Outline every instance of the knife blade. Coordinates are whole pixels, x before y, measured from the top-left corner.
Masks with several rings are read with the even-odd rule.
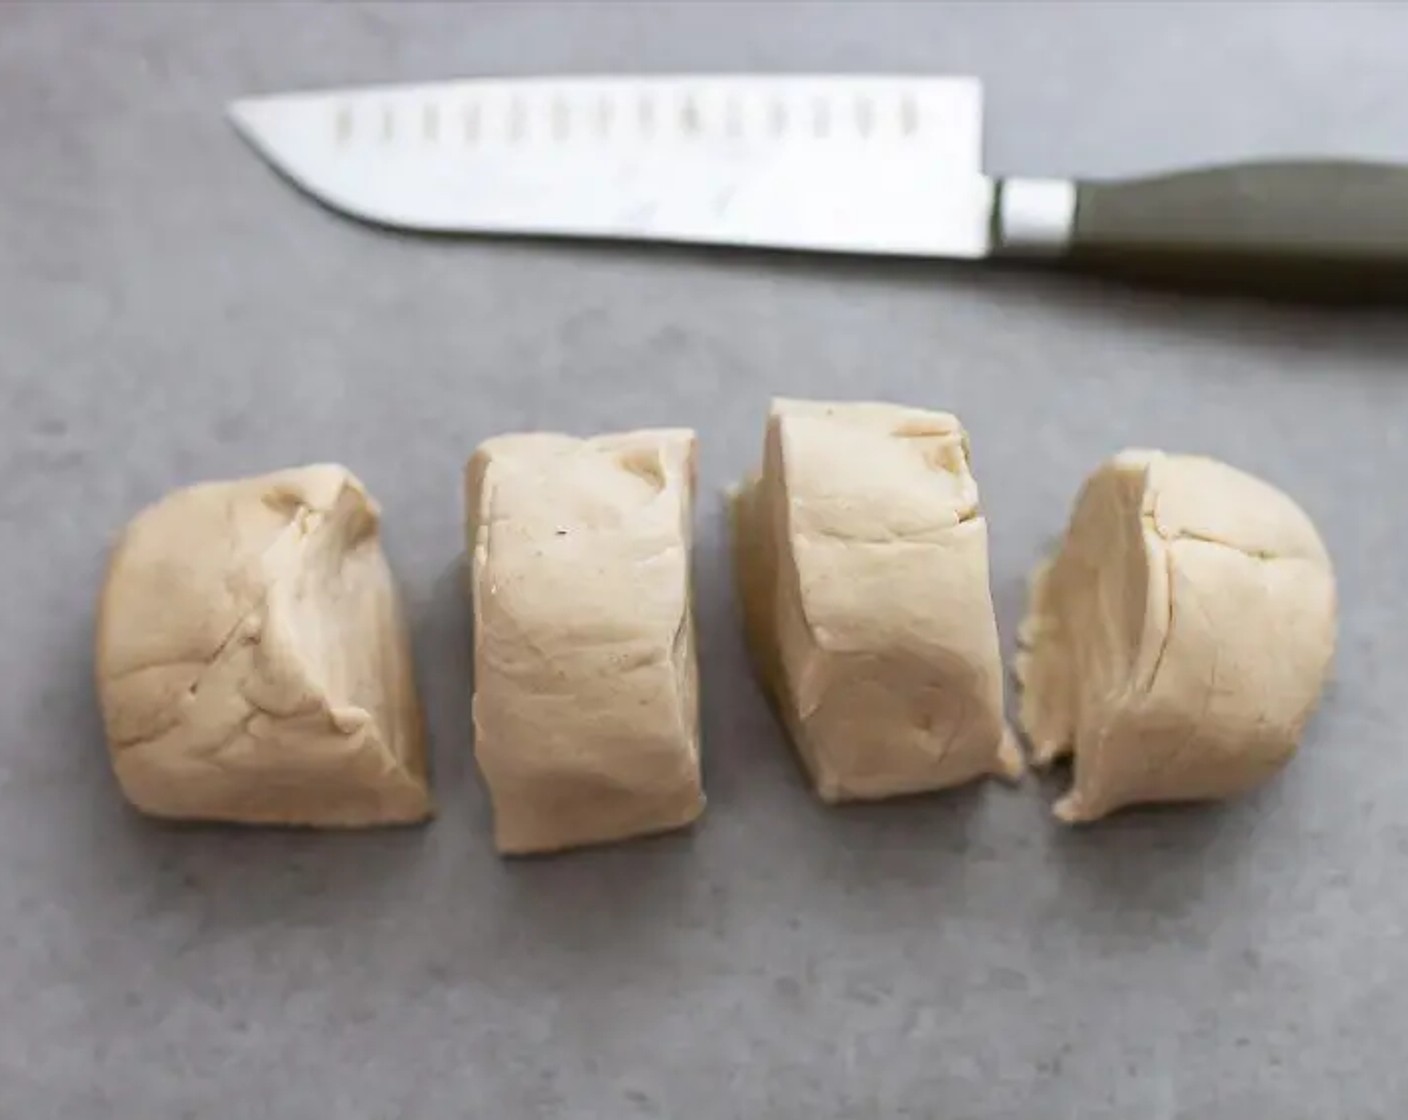
[[[911,253],[976,257],[986,254],[992,187],[981,174],[981,86],[969,78],[681,77],[474,80],[245,99],[230,105],[230,117],[245,139],[294,183],[335,210],[378,224],[421,231],[643,239],[864,253]]]
[[[1032,258],[1206,287],[1247,287],[1268,292],[1354,298],[1379,290],[1408,291],[1408,167],[1360,160],[1281,159],[1215,165],[1117,180],[986,176],[982,166],[982,88],[972,77],[678,75],[674,76],[483,79],[303,92],[240,99],[229,106],[229,117],[244,139],[289,180],[332,209],[373,224],[426,232],[673,241],[808,251],[960,258]]]

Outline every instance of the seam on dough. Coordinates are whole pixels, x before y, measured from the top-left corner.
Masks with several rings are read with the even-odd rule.
[[[820,539],[860,545],[884,545],[897,544],[921,547],[945,547],[948,542],[943,539],[916,539],[925,536],[946,535],[959,526],[976,519],[981,515],[977,511],[965,512],[952,522],[919,529],[909,532],[894,532],[887,536],[862,536],[823,527],[810,526],[798,534],[804,539]]]
[[[256,601],[233,625],[206,661],[200,662],[205,667],[186,689],[187,695],[195,695],[250,620],[267,606],[268,595],[266,590]],[[124,749],[148,743],[168,733],[181,723],[183,719],[179,715],[170,723],[132,738],[113,741],[114,749]],[[248,702],[252,703],[240,688],[240,696]],[[176,664],[190,664],[194,662],[177,662]],[[154,669],[159,666],[147,666]]]
[[[1165,546],[1161,550],[1163,557],[1163,574],[1166,586],[1166,602],[1167,608],[1164,628],[1159,647],[1149,674],[1147,681],[1143,683],[1142,692],[1145,696],[1152,692],[1160,672],[1172,639],[1174,616],[1174,593],[1175,583],[1172,550],[1165,540]]]
[[[1165,541],[1172,544],[1181,541],[1191,541],[1216,545],[1260,561],[1274,561],[1301,558],[1295,557],[1285,557],[1264,549],[1251,549],[1211,535],[1185,529],[1170,534],[1155,525],[1156,533]]]
[[[819,650],[829,653],[844,653],[857,651],[838,650],[826,639],[825,634],[812,617],[806,599],[801,590],[801,568],[797,546],[815,538],[855,545],[907,545],[920,548],[944,548],[944,541],[917,541],[904,538],[880,539],[861,539],[822,529],[791,530],[789,518],[787,527],[783,533],[792,561],[789,565],[777,565],[774,603],[781,604],[783,578],[787,578],[795,593],[798,612],[805,630],[812,644]],[[976,508],[951,525],[945,526],[938,531],[946,534],[962,524],[982,516],[980,508]],[[794,504],[795,499],[789,499],[789,505]]]
[[[1249,548],[1213,535],[1186,528],[1171,531],[1166,529],[1159,520],[1159,498],[1156,495],[1153,508],[1142,514],[1142,518],[1158,537],[1169,543],[1181,541],[1193,541],[1221,546],[1255,560],[1268,561],[1302,560],[1306,558],[1296,556],[1285,556],[1266,549]]]
[[[1199,737],[1202,726],[1212,705],[1212,701],[1216,691],[1220,661],[1220,648],[1214,644],[1212,660],[1199,712],[1191,722],[1190,730],[1172,751],[1166,753],[1160,763],[1146,772],[1147,779],[1154,781],[1175,768],[1175,764],[1186,754],[1188,749]],[[1210,623],[1205,609],[1199,604],[1199,610]]]
[[[698,762],[700,749],[699,734],[697,648],[692,648],[694,640],[692,605],[687,599],[685,609],[671,642],[668,662],[673,670],[676,686],[676,710],[679,717],[681,736],[688,745],[693,759]],[[690,668],[694,669],[693,690],[689,686],[690,682],[685,679]],[[692,690],[694,698],[693,711],[687,702]]]
[[[1249,549],[1209,535],[1186,530],[1171,533],[1163,529],[1157,522],[1156,511],[1150,511],[1140,516],[1143,522],[1163,544],[1165,577],[1167,582],[1168,615],[1161,643],[1148,679],[1142,691],[1146,694],[1152,690],[1166,654],[1171,637],[1174,608],[1174,582],[1172,545],[1182,541],[1189,541],[1217,546],[1264,563],[1305,563],[1314,566],[1314,562],[1304,557],[1279,555],[1266,550]]]
[[[193,659],[177,659],[169,661],[158,660],[139,664],[107,676],[105,680],[108,685],[118,684],[133,676],[158,669],[172,669],[197,666],[205,666],[210,663],[204,659],[197,658]]]
[[[250,608],[237,619],[208,658],[203,661],[204,668],[188,686],[187,693],[191,695],[198,693],[214,668],[251,619],[266,608],[275,583],[271,582],[265,586]],[[292,531],[307,538],[313,536],[313,529],[307,528],[301,517],[306,513],[326,514],[329,510],[315,509],[305,501],[300,501],[291,520],[258,555],[261,566],[270,553],[282,543]],[[170,732],[182,722],[180,716],[170,724],[128,739],[113,741],[113,750],[123,750],[150,742]],[[170,663],[181,665],[196,663],[189,660]],[[248,702],[252,703],[240,687],[240,696]],[[147,669],[160,667],[154,664],[143,667]],[[322,528],[320,520],[315,528]]]

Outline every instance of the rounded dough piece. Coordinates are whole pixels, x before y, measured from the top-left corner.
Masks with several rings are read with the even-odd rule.
[[[1330,558],[1310,519],[1289,497],[1257,478],[1209,458],[1130,450],[1104,463],[1083,485],[1061,546],[1033,577],[1030,610],[1020,632],[1016,674],[1022,689],[1020,717],[1039,766],[1073,753],[1074,785],[1054,810],[1066,822],[1091,821],[1131,804],[1221,799],[1241,794],[1266,780],[1288,762],[1323,690],[1335,647],[1336,591]]]
[[[409,640],[393,578],[379,543],[379,509],[354,476],[338,465],[314,465],[241,480],[198,484],[173,492],[132,519],[112,552],[102,593],[96,637],[96,679],[114,771],[127,800],[144,813],[167,818],[264,824],[346,827],[425,821],[432,813]]]

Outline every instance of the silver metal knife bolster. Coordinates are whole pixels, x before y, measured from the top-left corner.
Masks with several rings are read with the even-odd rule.
[[[995,254],[1028,257],[1061,256],[1070,248],[1074,235],[1077,193],[1075,182],[1069,179],[1013,177],[997,180],[994,207],[992,250]]]

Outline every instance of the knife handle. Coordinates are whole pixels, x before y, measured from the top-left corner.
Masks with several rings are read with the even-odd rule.
[[[1352,297],[1384,289],[1408,293],[1408,167],[1363,161],[1301,160],[1228,164],[1128,180],[1083,181],[1010,178],[999,182],[994,209],[994,250],[1000,255],[1049,257],[1082,268],[1191,285],[1258,289],[1270,294],[1300,293]]]

